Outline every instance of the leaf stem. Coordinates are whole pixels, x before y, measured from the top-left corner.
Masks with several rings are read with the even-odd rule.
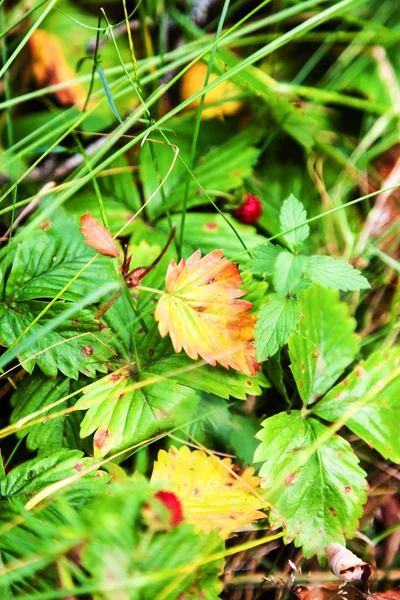
[[[145,286],[139,285],[134,288],[135,289],[141,291],[143,291],[156,294],[159,295],[164,295],[167,294],[163,291],[153,288]]]

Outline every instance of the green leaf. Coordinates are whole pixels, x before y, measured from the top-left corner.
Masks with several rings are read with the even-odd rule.
[[[36,363],[46,375],[55,376],[59,370],[68,377],[77,379],[80,372],[90,377],[94,377],[97,371],[106,373],[108,369],[105,363],[113,357],[113,350],[108,348],[105,332],[99,333],[99,323],[94,320],[93,312],[88,309],[82,309],[74,317],[63,322],[52,331],[43,335],[42,330],[53,319],[60,317],[70,303],[57,302],[48,310],[38,323],[32,327],[26,337],[27,342],[31,336],[33,341],[24,351],[19,354],[19,359],[23,364],[24,369],[31,373]],[[8,347],[23,333],[33,320],[43,309],[48,304],[38,301],[18,302],[16,307],[0,305],[0,312],[1,330],[0,337],[1,343]],[[75,337],[82,333],[90,333],[80,337]]]
[[[279,83],[262,69],[253,65],[249,65],[238,74],[232,76],[232,82],[243,88],[246,93],[252,92],[257,99],[261,98],[269,110],[277,125],[281,128],[296,141],[308,150],[314,145],[315,135],[318,129],[318,121],[303,110],[299,110],[292,101],[276,89]],[[238,65],[242,59],[233,52],[225,48],[219,48],[218,53],[220,58],[214,59],[214,67],[218,68],[220,75],[226,71],[227,65],[231,68]]]
[[[371,288],[367,279],[361,275],[360,271],[354,268],[349,264],[341,260],[337,260],[329,256],[312,256],[307,259],[306,273],[314,282],[326,288],[330,288],[339,290],[348,291]]]
[[[308,224],[304,225],[300,225],[307,219],[307,214],[302,203],[299,201],[291,194],[283,203],[280,213],[280,223],[282,232],[297,226],[297,228],[290,232],[282,236],[290,248],[295,252],[299,250],[302,244],[309,234],[309,228]]]
[[[285,297],[303,291],[312,285],[311,281],[303,277],[308,259],[303,255],[295,255],[287,251],[282,251],[277,257],[275,262],[273,276],[273,282],[275,290],[278,294]]]
[[[39,372],[25,377],[18,385],[17,389],[11,397],[11,404],[14,408],[9,423],[14,424],[26,417],[69,395],[79,385],[73,386],[73,380],[60,375],[50,379]],[[56,418],[47,420],[17,432],[17,437],[22,438],[26,436],[26,444],[28,449],[32,451],[39,450],[40,453],[58,450],[62,448],[73,449],[81,449],[82,443],[79,437],[79,426],[83,415],[77,411],[67,414],[63,414]],[[41,416],[46,417],[51,414],[70,407],[75,403],[75,397],[71,397],[61,404],[45,412]]]
[[[179,383],[193,388],[197,390],[213,394],[226,399],[230,397],[246,400],[246,394],[261,395],[262,391],[262,387],[270,387],[269,383],[260,371],[257,376],[251,377],[232,369],[226,370],[218,364],[215,368],[207,364],[196,368],[196,362],[183,355],[175,355],[164,358],[153,365],[153,372],[166,373],[171,373],[170,377]]]
[[[77,403],[76,407],[87,411],[81,425],[80,436],[84,438],[96,431],[94,438],[94,454],[99,457],[104,456],[112,450],[116,452],[168,430],[190,420],[199,399],[193,390],[168,377],[168,372],[155,363],[148,366],[136,376],[131,376],[131,368],[124,368],[92,384]],[[159,380],[159,374],[166,375]]]
[[[6,297],[8,303],[33,299],[52,298],[95,256],[95,252],[85,244],[77,226],[66,219],[64,214],[63,223],[52,224],[48,229],[32,232],[18,245],[11,270],[6,285]],[[62,299],[67,300],[78,300],[115,276],[110,268],[112,262],[104,257],[98,257],[63,294]]]
[[[94,465],[95,461],[91,458],[83,458],[83,452],[75,450],[60,450],[30,460],[22,463],[10,471],[0,483],[0,495],[4,497],[10,497],[23,494],[27,494],[32,495],[51,484],[73,475],[90,466]],[[95,471],[88,476],[102,477],[107,481],[108,475],[102,471]]]
[[[241,278],[242,276],[243,283],[240,287],[240,289],[246,290],[246,295],[245,299],[253,304],[253,308],[252,311],[254,312],[258,311],[261,306],[265,301],[266,295],[267,290],[269,286],[268,282],[259,280],[254,277],[252,271],[245,270],[240,272]]]
[[[260,245],[255,248],[252,253],[253,258],[248,262],[247,267],[254,273],[265,274],[271,276],[273,275],[276,261],[280,253],[285,250],[280,246],[268,242]]]
[[[292,411],[291,414],[280,413],[262,422],[263,429],[256,436],[262,442],[255,453],[254,462],[263,462],[260,472],[262,479],[261,485],[266,491],[266,498],[286,523],[286,540],[294,540],[296,546],[302,546],[304,556],[308,558],[316,554],[323,558],[325,545],[335,542],[345,544],[344,536],[352,537],[358,524],[358,519],[362,514],[362,505],[366,500],[366,485],[365,474],[358,464],[358,459],[348,442],[333,433],[324,425],[312,418],[306,419],[302,417],[300,411]],[[276,516],[270,513],[270,518],[274,524],[281,525]]]
[[[304,173],[307,168],[305,162],[297,158],[296,162],[287,158],[284,162],[275,160],[259,161],[255,175],[246,180],[246,187],[247,191],[259,197],[263,206],[263,212],[257,224],[274,236],[281,232],[280,220],[280,213],[282,206],[282,200],[292,194],[297,198],[302,198],[307,211],[313,216],[315,211],[319,205],[319,196],[310,178],[305,178]]]
[[[359,349],[359,343],[358,338],[354,333],[356,322],[349,314],[348,306],[339,300],[339,295],[337,291],[322,289],[316,285],[299,296],[299,303],[304,316],[299,325],[297,333],[289,339],[289,353],[291,361],[291,367],[302,401],[307,405],[313,402],[330,388],[347,367],[354,359]]]
[[[230,414],[230,432],[228,440],[229,446],[232,447],[234,454],[242,461],[246,464],[252,464],[254,455],[257,445],[257,441],[255,437],[259,427],[259,419],[253,414],[248,414],[244,415],[240,414]]]
[[[286,343],[289,337],[295,330],[301,318],[301,310],[299,305],[296,300],[283,298],[275,294],[270,294],[268,303],[262,305],[258,313],[258,317],[256,325],[256,355],[257,361],[261,362],[278,351],[280,346]]]
[[[237,236],[233,230],[237,231],[249,250],[253,248],[264,240],[263,236],[259,235],[253,226],[241,224],[234,220],[230,214],[225,213],[226,221],[220,214],[212,213],[189,213],[186,214],[184,236],[185,253],[188,257],[195,250],[200,249],[205,254],[219,248],[224,248],[224,256],[231,258],[235,258],[235,262],[238,262],[239,256],[236,260],[237,255],[241,256],[242,260],[246,260],[247,256],[243,255],[244,249]],[[166,233],[170,231],[167,220],[162,220],[156,225]],[[180,233],[180,218],[175,220],[177,227],[177,234],[178,240]],[[158,232],[157,242],[160,243],[159,233]],[[234,230],[231,228],[230,224],[233,226]]]
[[[259,420],[255,415],[234,413],[229,402],[211,394],[202,394],[201,400],[196,410],[196,420],[185,428],[185,432],[193,437],[202,445],[208,447],[223,447],[235,454],[242,462],[248,465],[252,464],[255,450],[258,444],[254,437],[259,428]],[[190,443],[191,441],[189,437],[182,442]],[[172,445],[179,446],[175,438]],[[235,408],[240,408],[236,404]]]
[[[202,205],[210,205],[207,197],[199,186],[206,190],[209,196],[213,199],[217,196],[219,192],[225,193],[236,189],[243,185],[244,179],[252,173],[252,167],[256,163],[260,150],[253,145],[257,139],[257,131],[250,127],[227,140],[223,138],[223,142],[208,149],[202,155],[198,156],[193,170],[196,180],[192,177],[184,166],[178,162],[163,185],[170,212],[177,212],[181,210],[186,187],[189,181],[189,190],[187,208]],[[140,172],[145,197],[148,198],[155,191],[159,184],[149,146],[145,145],[140,154]],[[153,148],[162,177],[165,177],[172,164],[174,157],[174,149],[164,144],[154,144]],[[171,140],[179,145],[182,157],[187,162],[190,155],[190,145],[193,131],[186,132],[185,137],[180,137],[178,124],[177,136]],[[159,218],[165,214],[165,210],[160,192],[158,192],[148,206],[147,210],[152,219]]]
[[[182,574],[172,576],[164,581],[151,583],[142,588],[140,597],[144,600],[153,600],[161,595],[165,590],[167,582],[173,590],[168,596],[163,595],[168,600],[197,600],[202,597],[206,600],[219,600],[223,586],[220,577],[223,567],[223,559],[212,561],[207,560],[208,556],[222,553],[224,546],[220,535],[215,530],[207,534],[203,532],[195,532],[191,525],[185,523],[163,535],[155,537],[148,550],[148,555],[142,557],[142,569],[148,573],[160,573],[169,569],[182,567]],[[188,564],[188,556],[190,556],[190,562],[199,561],[199,566],[185,573],[184,569]]]
[[[100,65],[96,64],[96,70],[98,74],[105,93],[106,95],[107,101],[113,113],[119,122],[122,123],[122,120],[115,105],[113,97],[107,78],[104,71]]]
[[[344,380],[333,388],[315,407],[313,411],[316,415],[330,421],[345,419],[346,426],[370,445],[377,449],[384,457],[398,463],[400,462],[400,444],[399,425],[400,403],[400,348],[392,349],[374,352],[366,361],[362,361]]]

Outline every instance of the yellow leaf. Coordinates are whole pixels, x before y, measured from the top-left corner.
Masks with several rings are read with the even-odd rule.
[[[259,366],[255,358],[255,350],[253,343],[256,317],[248,312],[253,306],[250,302],[236,299],[247,293],[238,287],[243,283],[237,267],[222,256],[223,250],[216,250],[201,258],[201,253],[199,249],[188,260],[181,259],[178,266],[173,259],[168,268],[166,279],[167,293],[160,297],[154,317],[158,321],[161,336],[170,335],[175,351],[180,352],[183,348],[190,358],[197,360],[199,356],[214,367],[217,361],[226,368],[231,367],[248,375],[255,375]]]
[[[205,107],[202,113],[202,117],[207,119],[215,117],[221,118],[225,115],[235,114],[242,107],[242,102],[237,100],[231,100],[238,96],[241,92],[240,88],[229,81],[224,81],[205,95]],[[194,94],[202,90],[204,86],[207,70],[207,66],[201,62],[197,62],[184,75],[181,89],[182,99],[185,100],[189,98]],[[189,105],[188,109],[193,109],[198,108],[200,101],[199,97]],[[211,73],[209,80],[209,84],[218,77],[215,73]]]
[[[234,476],[232,472],[235,468],[228,457],[221,460],[209,456],[203,451],[192,451],[184,445],[179,450],[174,447],[170,447],[169,454],[162,449],[158,455],[158,460],[154,464],[151,482],[162,482],[173,490],[182,503],[185,519],[195,524],[197,530],[208,531],[215,528],[225,537],[240,527],[260,518],[265,518],[265,514],[257,509],[263,508],[266,504],[259,495],[259,486],[260,478],[254,475],[254,468],[246,468],[240,474],[240,478]]]
[[[29,40],[29,45],[32,61],[32,72],[38,87],[45,87],[72,80],[76,77],[66,60],[61,44],[56,36],[44,30],[38,29],[32,35]],[[77,85],[72,85],[54,92],[61,105],[74,105],[85,99],[86,94],[83,88]]]

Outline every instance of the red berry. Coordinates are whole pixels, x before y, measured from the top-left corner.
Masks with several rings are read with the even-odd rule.
[[[257,196],[247,193],[244,197],[243,203],[234,213],[237,219],[243,223],[250,224],[254,224],[260,217],[262,213],[263,208],[260,200]]]
[[[175,527],[181,523],[183,519],[183,512],[181,503],[177,496],[173,492],[167,491],[158,491],[154,496],[171,512],[170,525],[173,527]]]

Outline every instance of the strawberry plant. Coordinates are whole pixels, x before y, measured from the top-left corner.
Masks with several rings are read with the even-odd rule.
[[[381,579],[394,580],[398,569],[398,465],[400,461],[400,351],[398,347],[398,222],[397,33],[390,20],[400,12],[389,0],[282,1],[280,6],[267,2],[117,2],[100,9],[89,2],[56,1],[1,3],[2,78],[0,250],[0,393],[3,404],[0,431],[0,598],[162,599],[267,598],[284,589],[308,600],[311,589],[294,584],[307,569],[317,580],[336,577],[368,586],[373,562]]]

